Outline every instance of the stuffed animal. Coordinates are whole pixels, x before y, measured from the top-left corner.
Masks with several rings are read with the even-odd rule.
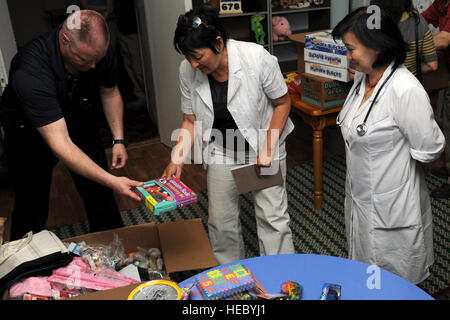
[[[261,45],[264,45],[265,41],[264,42],[265,34],[264,29],[262,24],[261,21],[265,20],[265,15],[260,14],[256,14],[251,17],[251,28],[252,30],[255,34],[256,42]]]
[[[291,35],[291,30],[290,25],[288,21],[285,17],[281,16],[274,16],[272,19],[272,29],[273,41],[279,41],[286,40],[286,36]]]

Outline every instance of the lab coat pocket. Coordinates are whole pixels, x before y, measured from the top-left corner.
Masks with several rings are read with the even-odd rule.
[[[409,226],[411,227],[387,229],[374,229],[374,249],[375,261],[372,262],[380,267],[396,274],[415,284],[423,280],[426,275],[427,264],[426,251],[424,244],[424,237],[422,228],[419,226]]]
[[[373,194],[373,228],[400,228],[414,226],[420,224],[420,201],[417,197],[413,196],[410,180],[407,180],[391,190],[386,192]]]
[[[373,153],[388,151],[393,149],[393,123],[391,118],[388,114],[376,120],[372,121],[369,125],[369,129],[368,146],[370,152]]]

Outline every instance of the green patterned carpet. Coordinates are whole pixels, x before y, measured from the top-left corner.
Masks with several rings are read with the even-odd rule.
[[[287,177],[287,187],[292,230],[295,248],[297,253],[321,254],[347,258],[347,247],[345,235],[344,210],[345,158],[339,156],[323,161],[323,208],[319,214],[314,210],[313,193],[313,169],[312,164],[306,164],[289,169]],[[450,223],[450,199],[432,199],[435,261],[431,269],[431,276],[419,285],[424,290],[432,295],[437,293],[450,286],[450,274],[449,270],[450,252],[450,241],[449,237]],[[158,223],[197,218],[201,218],[206,230],[208,201],[207,196],[207,190],[202,190],[199,194],[199,199],[198,203],[158,216],[153,216],[146,207],[142,207],[122,212],[122,217],[125,225],[132,225],[150,222]],[[246,249],[246,257],[251,257],[259,255],[258,243],[254,215],[253,202],[251,194],[241,195],[241,219]],[[87,222],[83,222],[58,228],[54,230],[61,239],[89,232]],[[430,190],[442,184],[444,180],[429,174],[427,181]],[[196,272],[180,275],[182,280]],[[437,298],[446,299],[443,293]]]

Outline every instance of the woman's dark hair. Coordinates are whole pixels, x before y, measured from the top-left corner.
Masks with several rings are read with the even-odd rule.
[[[393,19],[398,23],[399,23],[402,17],[403,13],[403,12],[412,13],[416,13],[417,15],[417,12],[413,5],[412,0],[371,0],[369,5],[376,5],[383,9],[384,9],[391,14]]]
[[[228,34],[222,24],[218,15],[218,9],[213,8],[209,3],[201,4],[197,9],[193,9],[180,16],[178,20],[173,42],[176,50],[178,52],[185,55],[192,55],[196,49],[207,48],[211,49],[214,53],[218,54],[217,46],[219,43],[216,37],[221,36],[225,47],[228,38]]]
[[[384,66],[394,61],[394,69],[402,64],[406,58],[406,54],[409,49],[409,45],[405,42],[396,22],[391,17],[384,9],[380,8],[380,17],[374,17],[378,11],[372,12],[368,11],[368,7],[361,7],[352,12],[342,19],[333,30],[332,33],[334,40],[341,39],[348,32],[353,32],[358,40],[366,47],[380,52],[374,62],[371,68],[376,68]],[[373,23],[378,18],[379,24]]]

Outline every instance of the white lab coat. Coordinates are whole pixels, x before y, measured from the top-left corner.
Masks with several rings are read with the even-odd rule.
[[[255,43],[239,41],[229,39],[227,43],[229,71],[227,106],[240,131],[254,151],[258,153],[264,145],[274,110],[274,106],[271,100],[279,98],[288,92],[287,86],[282,76],[277,59],[261,46]],[[207,150],[210,140],[214,117],[214,110],[208,77],[199,70],[192,68],[187,60],[183,60],[180,66],[181,111],[186,114],[194,114],[196,118],[196,145],[203,150],[203,162],[208,164],[209,156]],[[293,131],[294,125],[289,117],[279,139],[280,144],[284,142],[287,135]]]
[[[361,124],[377,91],[392,70],[392,63],[385,72],[369,99],[358,109],[362,99],[365,87],[365,74],[356,73],[354,84],[339,116],[342,134],[345,141],[347,171],[346,178],[345,219],[349,258],[375,265],[397,274],[413,283],[417,284],[429,276],[428,268],[433,264],[432,215],[429,194],[421,167],[418,162],[431,162],[438,158],[445,146],[445,139],[435,120],[428,96],[419,82],[403,65],[398,68],[382,90],[366,122],[368,130],[365,136],[358,136],[356,132],[357,125]],[[360,91],[356,90],[357,84],[362,81]]]

